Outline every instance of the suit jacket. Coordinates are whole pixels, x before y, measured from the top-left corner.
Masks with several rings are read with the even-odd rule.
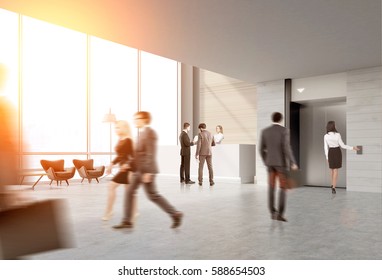
[[[136,146],[134,159],[131,165],[133,170],[143,173],[150,173],[155,174],[159,172],[156,160],[156,148],[157,136],[154,130],[150,127],[146,127],[146,128],[140,131],[139,134],[137,144]]]
[[[289,130],[281,125],[275,124],[267,128],[262,131],[260,143],[260,154],[266,166],[276,166],[289,168],[291,163],[296,164],[296,162],[291,149],[290,142]]]
[[[192,146],[195,144],[191,142],[189,136],[187,135],[189,134],[184,131],[183,130],[179,137],[179,139],[181,146],[180,155],[185,156],[190,155],[190,146]]]
[[[212,155],[211,145],[212,146],[214,146],[215,145],[213,136],[209,131],[205,130],[204,130],[198,134],[198,139],[196,151],[196,155],[200,155],[204,156],[208,155]]]

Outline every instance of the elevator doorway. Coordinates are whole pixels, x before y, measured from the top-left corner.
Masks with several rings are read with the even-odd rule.
[[[326,126],[327,122],[332,120],[336,122],[337,131],[341,134],[343,142],[346,144],[346,100],[337,100],[335,101],[313,102],[301,104],[300,111],[300,167],[302,171],[302,184],[308,186],[327,187],[331,186],[331,177],[330,172],[324,151],[324,136],[326,132]],[[337,187],[346,188],[346,151],[342,149],[342,167],[339,171],[337,185]]]

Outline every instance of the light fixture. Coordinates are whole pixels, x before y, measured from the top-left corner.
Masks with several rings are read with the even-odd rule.
[[[112,123],[114,123],[116,120],[115,114],[112,114],[111,112],[111,108],[109,108],[109,113],[105,114],[103,120],[103,122]]]
[[[300,93],[301,93],[306,89],[304,88],[299,88],[296,90]]]
[[[108,123],[109,123],[110,141],[110,163],[112,160],[112,124],[116,122],[116,118],[115,114],[112,114],[111,109],[110,107],[108,113],[104,115],[103,122]]]

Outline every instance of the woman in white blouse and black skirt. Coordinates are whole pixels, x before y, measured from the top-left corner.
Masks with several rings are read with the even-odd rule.
[[[327,132],[324,137],[324,149],[326,157],[328,161],[329,167],[331,170],[331,180],[332,184],[331,188],[334,195],[336,192],[335,188],[336,188],[338,173],[338,169],[342,167],[342,153],[340,147],[344,149],[351,150],[360,150],[356,147],[345,145],[341,138],[341,134],[337,132],[334,121],[328,121],[326,128]]]

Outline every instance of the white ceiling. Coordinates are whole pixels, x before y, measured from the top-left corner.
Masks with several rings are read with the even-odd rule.
[[[0,0],[0,7],[54,23],[176,60],[191,65],[250,82],[261,82],[287,78],[301,78],[341,72],[356,69],[382,65],[381,42],[381,0],[32,0]]]

